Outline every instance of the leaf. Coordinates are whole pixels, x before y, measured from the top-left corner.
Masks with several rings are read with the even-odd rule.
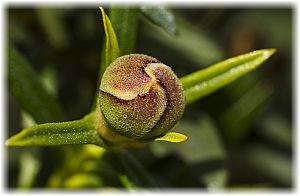
[[[286,186],[291,186],[293,180],[293,176],[294,172],[293,170],[291,158],[284,153],[281,152],[275,149],[270,148],[267,146],[263,144],[255,143],[246,148],[243,154],[246,162],[256,169],[256,171]]]
[[[255,69],[268,59],[275,51],[275,49],[264,49],[255,51],[235,57],[226,60],[194,73],[185,76],[180,79],[182,83],[185,90],[186,104],[189,104],[205,96],[234,81],[240,77]]]
[[[103,182],[101,178],[101,176],[96,175],[92,173],[78,173],[73,175],[64,181],[64,187],[73,189],[76,188],[87,188],[91,187],[96,188],[103,187]]]
[[[21,110],[22,129],[23,128],[30,127],[36,125],[35,121],[34,120],[31,115],[27,113],[27,112],[23,110],[22,112]]]
[[[262,109],[266,107],[266,104],[273,94],[273,88],[269,85],[259,81],[251,87],[249,87],[245,93],[231,106],[220,114],[220,123],[223,128],[223,132],[225,137],[230,143],[239,142],[246,138],[250,130],[249,128],[254,122],[255,118],[259,117],[259,113]]]
[[[120,175],[119,178],[123,186],[128,190],[136,190],[138,187],[131,181],[130,180],[126,175]]]
[[[9,87],[13,94],[17,98],[21,105],[27,112],[33,116],[34,120],[38,123],[55,122],[63,120],[63,113],[56,99],[48,92],[45,89],[42,82],[38,76],[39,74],[35,72],[25,58],[11,45],[9,45],[9,57],[8,59],[9,63],[8,67]]]
[[[32,151],[26,151],[22,153],[20,158],[20,172],[18,180],[18,187],[20,187],[23,189],[27,189],[31,187],[39,172],[41,168],[41,166],[38,159],[33,155]]]
[[[188,138],[188,137],[180,133],[174,132],[167,132],[166,134],[158,138],[155,138],[154,141],[166,141],[176,143],[182,142],[187,140]]]
[[[219,190],[226,187],[226,185],[228,178],[228,173],[226,169],[222,168],[215,170],[206,174],[202,177],[204,182],[205,183],[209,191]]]
[[[94,113],[92,113],[79,120],[71,121],[67,122],[55,123],[48,123],[34,126],[23,130],[19,133],[11,137],[6,143],[6,145],[11,146],[52,146],[56,145],[77,144],[94,144],[100,146],[105,146],[103,141],[94,127]]]
[[[164,30],[172,35],[173,35],[177,34],[178,30],[174,15],[164,6],[153,6],[145,5],[140,7],[140,9],[144,16],[152,22],[157,25],[163,28]]]
[[[188,142],[179,143],[175,145],[171,143],[167,142],[154,142],[149,145],[151,149],[156,156],[162,157],[167,156],[168,153],[174,153],[178,154],[186,160],[187,162],[191,163],[204,162],[210,160],[220,160],[225,159],[226,155],[226,149],[225,149],[219,134],[220,130],[215,126],[216,122],[208,115],[203,114],[199,116],[198,120],[189,121],[185,120],[182,120],[177,123],[173,129],[173,130],[177,131],[182,130],[190,130],[186,133],[190,136]]]
[[[67,46],[68,44],[67,30],[66,30],[61,10],[59,10],[51,8],[40,8],[36,10],[37,18],[39,21],[45,34],[46,34],[49,44],[56,48],[63,48]]]
[[[124,149],[119,149],[115,151],[111,151],[111,152],[117,159],[121,165],[121,167],[122,167],[120,172],[124,172],[124,173],[133,184],[140,187],[157,187],[158,185],[157,183],[151,174],[144,167],[139,161],[126,150]]]
[[[276,114],[272,113],[261,120],[260,125],[261,123],[262,130],[256,130],[256,133],[261,136],[267,140],[270,140],[275,143],[288,149],[291,149],[293,144],[293,140],[291,122],[286,117],[281,114]]]
[[[120,175],[109,163],[105,161],[101,158],[96,159],[92,159],[89,157],[85,158],[84,157],[84,161],[82,161],[80,165],[76,169],[74,172],[76,172],[81,171],[95,174],[102,177],[101,178],[104,186],[107,186],[120,187],[121,183],[121,180],[119,176]],[[92,145],[90,145],[98,149],[105,149]]]
[[[63,155],[63,159],[60,163],[59,168],[54,171],[51,175],[48,180],[47,186],[53,188],[57,188],[62,186],[66,179],[72,175],[81,171],[82,166],[85,162],[87,160],[92,160],[97,159],[101,160],[102,155],[105,150],[104,148],[98,148],[100,147],[92,144],[87,144],[85,145],[76,145],[78,146],[71,145],[67,146],[63,146],[65,150],[66,153]],[[70,147],[67,149],[64,147]],[[68,150],[72,148],[72,151]],[[82,160],[80,161],[77,160]]]
[[[117,38],[115,32],[111,23],[103,8],[104,7],[99,7],[101,11],[102,15],[104,28],[105,32],[106,41],[105,42],[105,57],[104,64],[101,65],[100,75],[102,76],[107,67],[112,62],[119,56],[119,48]]]
[[[42,71],[40,76],[42,81],[45,88],[52,96],[57,97],[58,95],[58,82],[59,80],[57,76],[59,75],[57,74],[54,66],[48,65],[42,70]]]
[[[138,23],[137,16],[138,11],[136,8],[124,7],[126,6],[118,7],[114,6],[109,9],[109,17],[116,34],[119,46],[120,52],[120,56],[127,54],[130,54],[134,52],[136,39],[137,27],[137,21]]]
[[[115,31],[114,30],[111,22],[104,10],[103,7],[99,7],[101,11],[102,15],[103,24],[105,32],[105,48],[106,49],[102,50],[101,57],[100,70],[98,75],[97,84],[97,88],[94,99],[93,103],[92,110],[95,110],[97,100],[98,96],[98,90],[100,86],[101,79],[106,69],[110,64],[112,62],[120,55],[120,51],[119,49],[118,42]]]

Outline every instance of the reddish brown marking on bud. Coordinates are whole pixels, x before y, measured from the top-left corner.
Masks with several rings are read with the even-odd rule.
[[[103,76],[101,83],[100,90],[109,93],[122,99],[130,100],[137,96],[141,92],[142,92],[147,83],[152,80],[145,72],[143,67],[147,66],[150,62],[159,62],[155,58],[144,55],[134,54],[132,55],[126,55],[117,59],[108,67]]]
[[[163,64],[150,64],[148,68],[155,76],[160,82],[160,87],[161,85],[164,90],[167,98],[167,105],[163,115],[162,116],[160,120],[153,129],[152,132],[155,133],[162,131],[160,130],[165,130],[165,132],[172,128],[177,122],[181,117],[184,111],[185,104],[185,100],[184,91],[180,81],[171,69],[171,68]]]
[[[123,100],[116,97],[110,94],[104,92],[100,92],[100,106],[104,116],[109,123],[110,126],[120,134],[128,137],[135,138],[140,138],[145,136],[155,125],[159,120],[165,109],[166,105],[166,100],[161,90],[156,89],[150,89],[148,92],[131,100]]]

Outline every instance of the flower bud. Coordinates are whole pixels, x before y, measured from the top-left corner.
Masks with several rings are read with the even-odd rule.
[[[170,67],[163,64],[156,59],[147,55],[137,54],[132,54],[120,57],[113,62],[106,70],[102,78],[97,110],[100,110],[102,115],[110,130],[124,137],[136,140],[141,140],[154,138],[166,132],[172,128],[181,117],[183,113],[185,105],[185,99],[182,86],[180,81]]]

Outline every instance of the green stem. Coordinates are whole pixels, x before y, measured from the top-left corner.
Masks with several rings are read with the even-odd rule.
[[[104,142],[101,138],[95,127],[95,120],[94,113],[91,113],[79,120],[65,122],[55,123],[48,123],[34,126],[23,130],[19,133],[11,137],[6,143],[6,145],[11,146],[52,146],[56,145],[79,144],[94,144],[100,146],[105,146]]]

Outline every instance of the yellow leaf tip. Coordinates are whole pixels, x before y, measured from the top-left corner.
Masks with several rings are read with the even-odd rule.
[[[180,133],[173,132],[169,132],[163,136],[159,138],[156,138],[155,141],[165,141],[174,143],[178,143],[186,141],[188,138],[188,137]]]
[[[14,146],[20,146],[20,140],[22,140],[22,136],[19,134],[15,134],[17,135],[14,135],[5,141],[5,146],[9,146],[7,147]]]
[[[101,6],[99,6],[99,8],[103,17],[105,17],[105,12],[103,7]]]
[[[14,141],[11,140],[11,138],[5,141],[5,146],[14,146]]]
[[[277,51],[276,48],[267,48],[269,49],[264,49],[264,51],[263,55],[267,58],[269,58],[271,56]]]

